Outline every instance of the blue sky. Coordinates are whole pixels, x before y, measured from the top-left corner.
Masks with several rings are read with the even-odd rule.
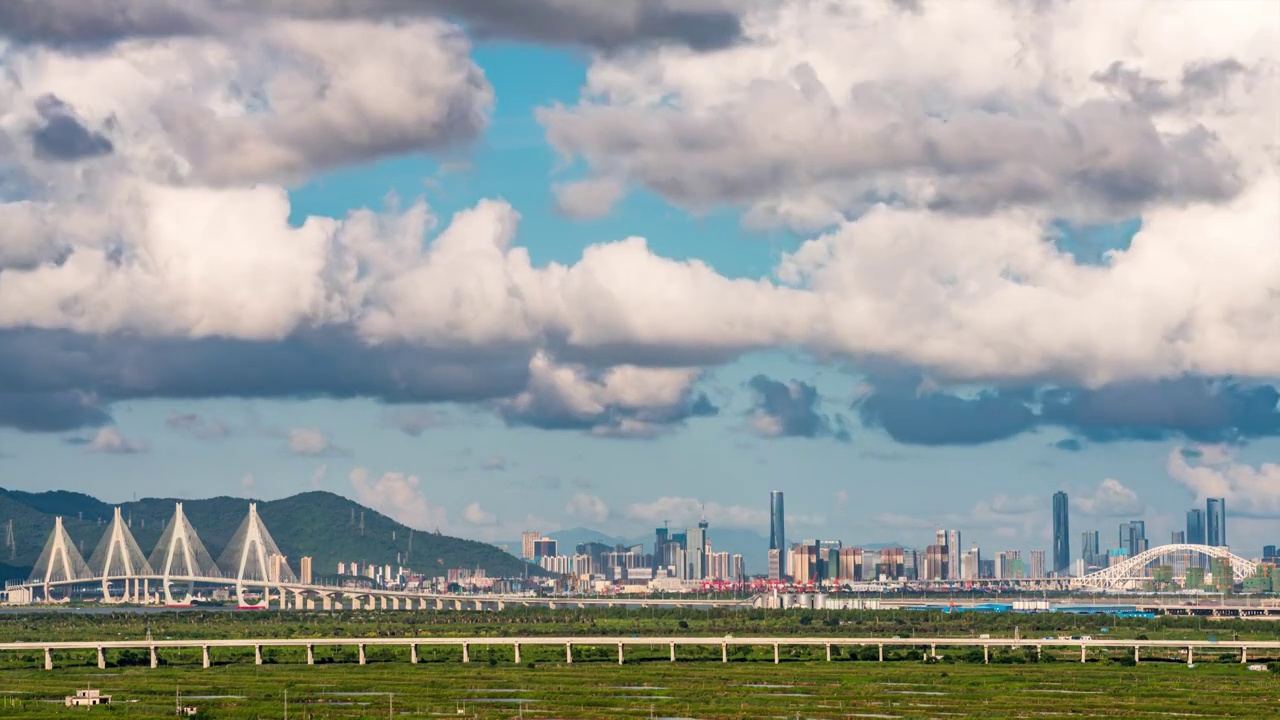
[[[43,201],[65,218],[129,205],[91,180],[94,172],[156,186],[151,160],[172,154],[186,192],[288,192],[286,217],[226,199],[214,216],[242,218],[246,229],[203,231],[191,204],[176,217],[190,228],[194,272],[174,284],[199,284],[232,261],[281,244],[278,269],[234,275],[196,311],[141,271],[96,283],[133,299],[93,294],[94,283],[29,274],[117,242],[125,264],[163,273],[165,252],[158,199],[103,230],[92,221],[0,237],[0,374],[0,486],[21,490],[77,489],[114,502],[142,496],[275,498],[318,488],[354,497],[417,527],[492,541],[580,526],[632,537],[664,521],[690,522],[703,502],[716,525],[766,530],[768,491],[786,490],[789,534],[865,543],[899,541],[924,547],[936,526],[958,529],[986,551],[1049,548],[1051,494],[1063,488],[1072,496],[1072,550],[1087,529],[1114,545],[1118,523],[1145,518],[1152,543],[1164,542],[1207,493],[1228,496],[1229,536],[1245,555],[1279,539],[1280,489],[1269,486],[1280,445],[1275,324],[1265,310],[1271,255],[1246,252],[1276,227],[1264,200],[1277,169],[1243,160],[1260,141],[1239,124],[1214,128],[1241,164],[1239,188],[1209,176],[1173,188],[1169,170],[1211,172],[1187,144],[1114,130],[1091,97],[1060,97],[1046,109],[1017,94],[1025,78],[951,97],[929,95],[892,63],[850,82],[849,98],[875,83],[886,96],[931,98],[951,128],[975,128],[963,141],[935,127],[926,154],[868,160],[855,132],[833,131],[814,149],[808,109],[874,136],[866,99],[846,106],[824,42],[838,48],[841,27],[824,28],[798,4],[782,25],[812,47],[767,46],[759,16],[741,15],[742,33],[777,62],[744,63],[733,47],[702,49],[659,38],[619,49],[461,18],[477,40],[455,56],[427,56],[408,74],[390,57],[383,77],[449,75],[443,63],[475,63],[484,79],[410,89],[426,115],[410,118],[415,139],[389,149],[334,120],[310,125],[290,117],[292,137],[243,127],[221,146],[175,135],[164,143],[130,133],[185,90],[119,107],[47,69],[26,79],[64,104],[0,104],[0,138],[37,146],[25,154],[0,143],[0,212]],[[453,265],[455,307],[385,304],[390,324],[364,325],[377,305],[334,321],[333,309],[380,292],[448,281],[448,274],[370,284],[276,320],[296,295],[284,266],[310,267],[301,235],[365,209],[389,219],[424,200],[436,227],[410,243],[427,249],[452,219],[491,198],[507,202],[520,218],[513,240],[537,268],[574,263],[609,243],[642,236],[651,255],[673,262],[651,277],[625,264],[595,291],[632,276],[660,310],[674,297],[707,300],[706,306],[674,306],[645,338],[647,303],[627,304],[600,327],[591,312],[613,309],[611,295],[578,296],[528,352],[547,361],[547,376],[494,370],[460,398],[406,364],[383,373],[379,347],[426,354],[464,352],[463,366],[491,363],[518,334],[484,346],[412,334],[423,316],[466,327],[481,315],[462,299],[472,268]],[[1022,120],[1062,115],[1127,163],[1104,167],[1103,152],[1056,162],[1053,124],[1030,156],[965,160],[1001,137],[1016,156],[1018,127],[964,125],[966,111],[998,104]],[[1219,55],[1207,40],[1162,70],[1154,49],[1108,48],[1078,71],[1097,84],[1112,60],[1147,68],[1168,98],[1127,97],[1125,106],[1160,126],[1166,108],[1198,89],[1180,68]],[[333,327],[342,331],[323,353],[344,354],[345,372],[296,391],[260,366],[266,356]],[[484,121],[444,139],[431,135],[428,95],[438,90],[446,104],[469,92]],[[340,56],[341,48],[304,48],[305,27],[287,38],[151,38],[139,42],[262,46],[304,58]],[[616,201],[585,212],[557,193],[579,180],[620,186]],[[610,392],[607,377],[619,367],[685,370]],[[1258,211],[1215,250],[1195,228]],[[146,63],[114,39],[91,48],[100,66]],[[688,262],[707,264],[721,294],[686,291]],[[574,391],[553,378],[573,378],[605,407],[594,415],[573,414]],[[11,40],[13,54],[62,52],[36,31]],[[38,143],[85,134],[57,163]],[[67,136],[4,129],[24,122],[79,128]],[[394,232],[383,229],[358,250],[362,269]],[[281,70],[270,61],[226,71],[240,79]],[[394,136],[399,111],[359,126]],[[1276,107],[1231,95],[1240,113],[1273,113]],[[705,316],[705,344],[674,326]],[[326,288],[342,276],[336,254],[323,261]],[[271,167],[273,144],[306,160]],[[1241,74],[1274,51],[1240,52]],[[67,285],[74,297],[50,295],[48,316],[37,295]],[[901,101],[899,124],[915,122],[913,105]],[[593,332],[621,333],[615,341],[581,341]],[[359,98],[364,116],[377,118],[376,100]],[[373,366],[368,386],[344,381]],[[911,31],[908,13],[884,33]],[[1180,320],[1160,311],[1188,301]],[[249,132],[262,132],[255,146],[236,146]],[[283,95],[264,112],[285,114]],[[1036,162],[1035,179],[1014,176]],[[65,354],[39,355],[43,342]]]

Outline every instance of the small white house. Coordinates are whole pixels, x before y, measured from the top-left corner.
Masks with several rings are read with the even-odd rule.
[[[81,706],[93,706],[111,703],[111,695],[102,695],[99,690],[86,688],[76,691],[75,695],[65,696],[64,703],[66,707]]]

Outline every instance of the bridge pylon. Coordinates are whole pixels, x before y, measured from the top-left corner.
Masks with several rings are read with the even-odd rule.
[[[43,585],[45,600],[49,599],[50,584],[67,582],[92,578],[93,574],[64,527],[62,517],[58,516],[55,520],[55,526],[40,555],[33,567],[29,583]]]
[[[139,588],[139,576],[153,575],[150,565],[123,518],[120,507],[115,507],[112,520],[91,556],[88,565],[94,576],[101,578],[104,601],[113,600],[110,596],[110,584],[113,578],[123,580],[125,584],[124,596],[119,601],[140,600],[146,593]],[[132,582],[132,593],[129,589]]]
[[[172,593],[173,578],[180,578],[179,582],[185,581],[187,585],[187,601],[193,595],[196,578],[216,578],[222,576],[216,564],[183,511],[183,503],[175,503],[175,511],[148,560],[155,573],[161,575],[165,605],[178,605]]]
[[[244,595],[246,585],[262,586],[264,590],[263,605],[268,605],[270,588],[286,582],[296,582],[297,578],[287,564],[286,559],[258,515],[256,503],[250,503],[248,514],[219,558],[217,563],[225,578],[235,578],[237,598],[241,606],[247,605]]]

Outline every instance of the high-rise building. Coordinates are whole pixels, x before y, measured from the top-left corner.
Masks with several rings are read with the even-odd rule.
[[[706,526],[705,521],[696,528],[691,528],[686,531],[686,546],[685,559],[689,567],[686,578],[692,580],[701,580],[707,577],[707,569],[706,558],[708,547]]]
[[[812,545],[797,544],[791,549],[789,563],[793,580],[798,583],[805,583],[820,579],[818,575],[819,567],[817,548]]]
[[[779,550],[779,577],[785,577],[788,573],[787,556],[789,549],[786,543],[785,536],[784,511],[784,499],[782,491],[770,491],[770,550]]]
[[[1186,543],[1186,531],[1172,531],[1171,536],[1171,544],[1177,545]]]
[[[961,546],[961,532],[958,530],[950,530],[947,534],[947,554],[946,577],[949,580],[957,580],[962,578],[961,558],[963,554]]]
[[[737,582],[743,582],[746,578],[744,557],[740,554],[731,554],[730,562],[731,574],[731,580]]]
[[[558,555],[558,544],[556,540],[549,538],[541,538],[533,540],[532,545],[531,556],[535,561],[545,557],[553,557]]]
[[[1199,508],[1194,508],[1187,511],[1186,516],[1186,541],[1190,544],[1202,545],[1206,544],[1205,519],[1205,512]]]
[[[313,583],[312,557],[305,556],[300,559],[300,571],[299,582],[305,585],[309,585]]]
[[[933,544],[926,547],[924,572],[920,575],[920,579],[925,580],[941,580],[945,579],[945,575],[947,558],[946,546],[938,544]]]
[[[540,539],[540,532],[536,531],[526,531],[522,533],[522,559],[531,560],[535,558],[535,552],[534,543]]]
[[[1066,573],[1070,564],[1071,558],[1069,546],[1069,524],[1068,495],[1062,491],[1058,491],[1053,496],[1053,570],[1055,574]]]
[[[784,554],[779,549],[770,549],[768,552],[768,579],[777,581],[782,579],[781,569],[782,565],[781,556]]]
[[[974,545],[961,559],[961,578],[967,580],[974,580],[980,578],[982,562],[980,548]]]
[[[862,572],[863,552],[861,548],[844,547],[839,550],[839,559],[838,580],[845,582],[859,581],[863,579]]]
[[[1225,498],[1208,498],[1206,502],[1206,544],[1217,547],[1224,547],[1228,546],[1226,530]]]
[[[1105,562],[1100,559],[1101,554],[1099,535],[1097,530],[1085,531],[1082,534],[1082,553],[1081,557],[1086,567],[1093,566],[1105,566]]]
[[[1029,577],[1033,579],[1038,579],[1046,577],[1046,554],[1044,550],[1032,550],[1030,553],[1030,572]]]
[[[1145,534],[1145,521],[1139,520],[1133,520],[1119,526],[1119,547],[1126,550],[1129,557],[1133,557],[1147,550],[1148,544]]]

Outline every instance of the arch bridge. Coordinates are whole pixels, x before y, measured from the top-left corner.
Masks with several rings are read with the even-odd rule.
[[[1177,559],[1207,558],[1211,561],[1215,559],[1227,559],[1232,573],[1232,582],[1237,585],[1257,572],[1257,562],[1232,554],[1227,547],[1183,543],[1157,546],[1114,565],[1072,580],[1070,584],[1073,589],[1101,591],[1134,589],[1151,580],[1146,570],[1155,563]]]

